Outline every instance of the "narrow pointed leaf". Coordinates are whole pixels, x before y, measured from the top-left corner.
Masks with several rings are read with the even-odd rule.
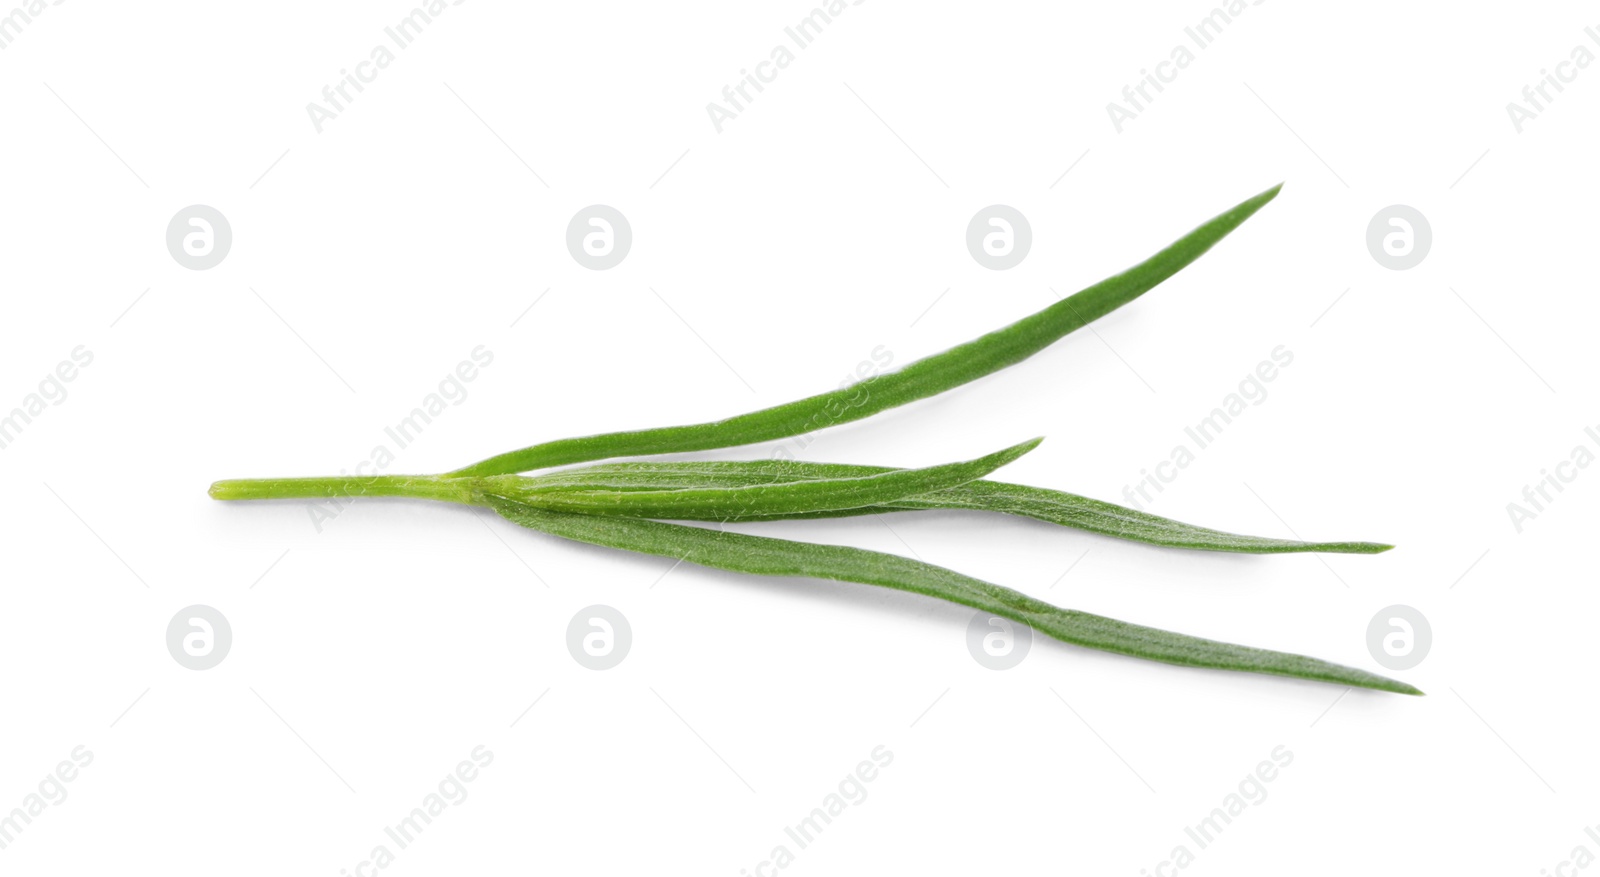
[[[888,504],[893,509],[965,509],[990,511],[1027,517],[1108,536],[1168,547],[1236,553],[1268,554],[1313,552],[1357,554],[1377,554],[1391,549],[1392,545],[1360,541],[1335,541],[1315,542],[1277,539],[1237,534],[1201,527],[1061,491],[992,481],[982,481]]]
[[[960,485],[983,476],[1033,450],[1042,440],[1037,438],[978,459],[918,469],[851,470],[835,477],[825,476],[783,482],[735,485],[702,485],[684,488],[615,490],[602,486],[555,486],[519,475],[465,480],[477,489],[520,500],[541,509],[593,515],[708,520],[821,513],[870,506]]]
[[[1210,220],[1142,263],[1087,288],[1039,312],[975,340],[911,363],[899,370],[870,378],[850,387],[715,422],[605,434],[552,441],[501,454],[448,474],[458,477],[478,477],[510,474],[560,465],[626,456],[663,454],[737,446],[791,436],[865,418],[882,411],[943,392],[1023,361],[1067,334],[1137,298],[1194,261],[1278,194],[1281,183]]]
[[[874,506],[840,511],[732,516],[675,516],[684,520],[773,520],[840,516],[904,510],[957,509],[994,512],[1026,517],[1122,539],[1168,547],[1225,552],[1263,554],[1313,552],[1361,554],[1378,554],[1393,547],[1380,543],[1353,541],[1308,542],[1242,535],[1192,525],[1062,491],[986,480],[975,480],[954,487],[885,502]],[[624,492],[787,483],[810,478],[839,479],[895,471],[885,467],[786,461],[712,461],[679,463],[642,462],[603,464],[534,477],[530,482],[556,488],[606,490]],[[674,517],[667,515],[638,515],[642,517]]]
[[[1151,628],[1046,604],[1027,595],[946,569],[899,556],[848,547],[795,542],[661,522],[545,511],[507,498],[489,496],[492,507],[513,523],[560,537],[591,544],[678,559],[703,566],[756,575],[819,578],[875,585],[939,598],[1025,624],[1040,632],[1070,644],[1178,665],[1278,675],[1408,694],[1422,693],[1404,682],[1314,658],[1236,645]]]

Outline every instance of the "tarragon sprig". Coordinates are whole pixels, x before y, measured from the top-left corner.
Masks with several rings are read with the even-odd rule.
[[[1059,491],[986,480],[982,477],[1034,448],[1038,439],[971,461],[915,469],[792,462],[612,463],[525,477],[522,472],[610,458],[716,449],[787,437],[859,419],[951,389],[1022,361],[1070,332],[1136,298],[1193,261],[1278,194],[1277,186],[1206,222],[1150,259],[1000,330],[854,386],[720,421],[558,440],[521,448],[439,476],[356,476],[218,481],[210,495],[223,500],[374,496],[412,497],[487,506],[514,523],[559,537],[756,575],[797,576],[858,582],[931,596],[1014,620],[1067,643],[1174,664],[1280,675],[1410,694],[1422,693],[1408,684],[1318,659],[1213,641],[1059,608],[1000,586],[896,555],[712,530],[657,520],[767,521],[935,509],[963,509],[1025,516],[1116,537],[1171,547],[1253,553],[1308,551],[1378,553],[1390,546],[1363,542],[1303,542],[1249,537],[1198,527]]]

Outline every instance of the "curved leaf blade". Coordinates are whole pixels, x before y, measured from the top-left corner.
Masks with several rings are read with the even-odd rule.
[[[453,477],[485,477],[615,457],[696,451],[750,444],[795,435],[865,418],[884,410],[938,394],[1023,361],[1073,331],[1135,299],[1194,261],[1279,194],[1281,183],[1211,219],[1140,264],[1089,287],[1041,311],[977,339],[849,387],[715,422],[604,434],[551,441],[498,455],[447,474]]]
[[[1026,624],[1049,636],[1079,646],[1178,665],[1277,675],[1408,694],[1423,693],[1406,683],[1316,658],[1220,642],[1156,629],[1050,605],[1027,595],[950,570],[902,557],[850,547],[797,542],[653,521],[550,512],[502,497],[489,496],[492,507],[511,522],[549,534],[591,544],[678,559],[703,566],[756,575],[819,578],[875,585],[942,599]]]
[[[974,480],[954,487],[881,503],[876,506],[831,512],[802,512],[783,514],[693,517],[677,516],[683,520],[775,520],[840,516],[906,510],[958,509],[999,513],[1030,518],[1121,539],[1166,547],[1234,553],[1269,554],[1317,552],[1326,553],[1374,554],[1389,550],[1391,545],[1360,541],[1306,542],[1244,535],[1192,525],[1063,491],[987,480]],[[784,483],[804,479],[840,479],[896,471],[889,467],[786,461],[710,461],[676,463],[644,462],[601,464],[532,478],[532,482],[574,488],[638,491]],[[640,515],[644,517],[672,517],[667,515]]]
[[[754,484],[717,484],[659,489],[615,490],[599,485],[554,485],[519,476],[503,476],[472,481],[483,491],[516,499],[541,509],[591,515],[708,520],[812,514],[871,506],[956,486],[979,478],[1033,450],[1042,440],[1037,438],[974,460],[917,469],[854,470],[837,475]]]
[[[1360,541],[1335,541],[1313,542],[1250,536],[1196,526],[1109,503],[1060,491],[1001,482],[983,481],[887,504],[896,509],[970,509],[1017,515],[1108,536],[1167,547],[1235,553],[1270,554],[1318,552],[1322,553],[1375,554],[1390,550],[1392,545]]]

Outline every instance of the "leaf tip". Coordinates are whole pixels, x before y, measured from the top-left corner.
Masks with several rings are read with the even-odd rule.
[[[1012,462],[1032,451],[1045,439],[1041,436],[1022,442],[990,455],[989,459],[1002,461],[1000,465]]]
[[[1333,553],[1371,555],[1381,554],[1391,550],[1396,546],[1390,544],[1370,542],[1328,542],[1326,543],[1306,543],[1304,550]]]
[[[1425,692],[1414,686],[1402,681],[1381,675],[1368,674],[1368,680],[1364,683],[1364,687],[1388,692],[1413,696],[1425,696]]]
[[[1244,206],[1252,214],[1266,204],[1275,199],[1283,187],[1284,183],[1280,182],[1245,202]]]

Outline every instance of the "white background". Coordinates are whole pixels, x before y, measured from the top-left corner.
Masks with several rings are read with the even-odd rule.
[[[0,812],[17,806],[79,744],[95,759],[0,855],[5,874],[86,873],[92,869],[350,874],[476,745],[495,759],[384,873],[686,870],[767,875],[776,845],[795,854],[784,873],[864,874],[921,869],[1168,875],[1179,843],[1195,855],[1183,873],[1554,873],[1600,820],[1592,736],[1595,578],[1581,539],[1593,537],[1600,473],[1587,469],[1519,533],[1505,509],[1598,425],[1593,280],[1599,68],[1586,69],[1519,134],[1504,109],[1600,25],[1590,4],[1477,11],[1441,4],[1251,5],[1119,134],[1105,110],[1213,7],[1208,1],[1084,5],[867,2],[848,8],[720,134],[704,108],[777,45],[810,4],[519,4],[473,0],[448,8],[319,134],[305,108],[381,42],[409,4],[69,3],[46,7],[0,54],[1,410],[17,405],[79,344],[94,360],[0,455],[4,545]],[[1204,258],[1139,301],[1019,366],[943,396],[819,435],[803,458],[915,466],[973,457],[1039,434],[1050,438],[1003,477],[1115,501],[1280,344],[1294,363],[1147,509],[1239,533],[1395,542],[1388,555],[1240,557],[1154,549],[1027,521],[937,513],[744,529],[916,555],[1075,609],[1382,670],[1365,645],[1368,620],[1389,604],[1412,605],[1432,622],[1433,650],[1406,678],[1424,699],[1140,662],[1038,639],[1017,669],[987,671],[965,649],[969,610],[864,586],[731,575],[564,543],[460,507],[368,500],[315,529],[305,503],[216,504],[204,492],[217,477],[333,474],[358,462],[478,344],[495,359],[387,472],[438,472],[541,439],[720,418],[832,388],[881,345],[899,366],[1005,324],[1145,257],[1206,218],[1281,180],[1283,195]],[[209,271],[181,268],[164,247],[167,222],[189,204],[213,205],[232,221],[233,251]],[[601,602],[631,620],[633,650],[614,671],[584,670],[564,646],[573,613]],[[569,218],[599,202],[632,221],[633,251],[609,272],[579,267],[563,243]],[[1029,217],[1034,249],[1012,270],[980,268],[963,243],[973,213],[1000,202]],[[200,602],[232,621],[233,649],[215,670],[185,670],[165,650],[167,621]],[[1398,202],[1431,220],[1433,251],[1408,272],[1381,268],[1364,244],[1369,219]],[[1202,851],[1185,835],[1279,745],[1295,756],[1258,801]],[[784,835],[880,745],[894,761],[803,851]],[[704,457],[768,457],[779,442]]]

